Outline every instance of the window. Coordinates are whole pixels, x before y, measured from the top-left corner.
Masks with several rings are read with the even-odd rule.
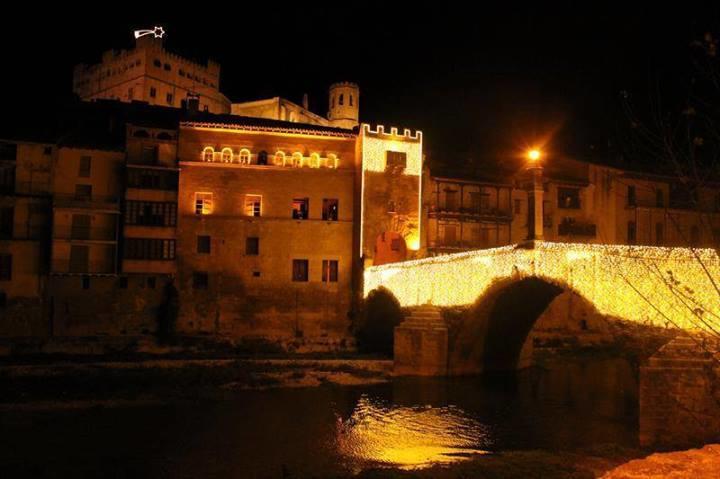
[[[481,205],[483,197],[483,195],[479,192],[470,192],[469,194],[470,198],[471,210],[474,212],[480,212],[481,210]]]
[[[158,159],[158,147],[155,145],[144,145],[142,148],[142,162],[145,164],[156,164]]]
[[[194,272],[192,280],[193,288],[196,289],[208,289],[209,284],[209,280],[208,273],[204,272]]]
[[[328,154],[328,155],[325,162],[326,167],[334,169],[338,167],[339,163],[339,161],[335,154]]]
[[[91,231],[91,216],[84,214],[73,214],[71,218],[71,239],[82,240],[87,240],[91,239],[90,233]]]
[[[82,289],[86,290],[90,289],[90,277],[86,275],[82,277]]]
[[[203,215],[207,215],[212,213],[213,209],[213,193],[204,193],[200,192],[195,194],[195,214]]]
[[[221,154],[221,158],[224,163],[230,163],[232,162],[233,154],[231,149],[229,148],[223,148]]]
[[[125,243],[124,258],[138,260],[175,260],[175,240],[158,239],[150,238],[128,238]]]
[[[285,164],[285,156],[284,152],[278,151],[275,155],[274,160],[274,164],[277,166],[281,166]]]
[[[444,210],[449,211],[455,211],[457,208],[457,191],[451,190],[445,190],[445,206]]]
[[[627,225],[627,240],[628,244],[635,244],[636,242],[636,223],[633,221],[629,221]]]
[[[164,65],[164,70],[169,71],[171,71],[171,67],[170,64],[166,63]]]
[[[127,289],[128,287],[128,277],[124,276],[122,276],[118,278],[118,288],[121,289]]]
[[[156,287],[156,277],[152,276],[151,276],[147,278],[147,282],[146,282],[148,289],[155,289]]]
[[[308,218],[309,210],[309,198],[297,198],[293,200],[292,208],[293,206],[292,217],[293,219],[297,219],[304,220]]]
[[[203,161],[210,162],[214,161],[214,149],[211,147],[205,147],[203,150]]]
[[[577,188],[568,188],[558,187],[558,207],[568,209],[580,209],[580,190]]]
[[[85,273],[89,271],[89,250],[88,246],[80,245],[71,245],[69,263],[69,272],[74,273]]]
[[[167,104],[172,105],[173,103],[173,94],[171,93],[167,93],[166,96],[166,100]]]
[[[655,227],[656,239],[656,245],[662,245],[664,242],[664,228],[662,223],[656,223]]]
[[[172,136],[169,133],[165,132],[161,132],[157,134],[156,138],[159,140],[168,141],[172,140]],[[157,147],[154,148],[157,149]]]
[[[157,93],[156,88],[154,87],[150,87],[149,94],[149,95],[151,98],[155,98]]]
[[[351,93],[349,96],[349,105],[352,106],[353,106],[353,96]]]
[[[292,166],[297,167],[302,167],[303,165],[303,155],[298,152],[294,152],[292,156]]]
[[[4,207],[0,209],[0,239],[10,239],[13,237],[14,207]]]
[[[309,275],[308,259],[295,259],[293,261],[292,280],[295,282],[307,282]]]
[[[178,178],[178,173],[175,171],[166,171],[150,169],[130,168],[128,170],[127,183],[129,188],[153,189],[160,190],[177,190]]]
[[[629,185],[627,188],[627,205],[630,206],[636,206],[637,199],[636,196],[636,190],[635,186]]]
[[[132,101],[134,97],[134,92],[132,87],[130,88],[128,88],[128,92],[127,97],[128,95],[128,100]]]
[[[309,164],[310,168],[319,168],[320,166],[320,158],[319,154],[315,153],[312,153],[310,157]]]
[[[407,161],[406,154],[405,152],[386,151],[386,164],[387,168],[396,169],[405,169]]]
[[[91,169],[91,156],[80,156],[78,176],[81,177],[90,177]]]
[[[253,277],[259,277],[261,276],[261,272],[259,271],[253,271],[252,274]]]
[[[262,195],[246,195],[245,204],[245,216],[257,217],[261,217]]]
[[[664,195],[664,194],[663,190],[659,189],[657,190],[656,191],[656,206],[661,208],[665,206]]]
[[[344,105],[344,94],[341,93],[339,97],[339,105]]]
[[[75,199],[78,200],[89,201],[92,197],[92,185],[79,184],[75,186]]]
[[[202,254],[211,254],[211,237],[206,235],[198,235],[197,238],[197,253]]]
[[[0,281],[10,281],[12,278],[12,255],[8,254],[0,254]]]
[[[239,160],[241,164],[250,164],[251,162],[251,158],[250,151],[247,149],[242,149],[239,156]]]
[[[257,161],[258,165],[267,165],[267,152],[265,151],[261,151],[258,153],[258,157]]]
[[[259,237],[246,237],[246,255],[251,256],[255,256],[259,255]]]
[[[456,226],[446,225],[444,229],[444,244],[448,246],[452,246],[456,244],[457,238],[457,231]]]
[[[154,59],[153,61],[153,65],[156,67],[160,68],[162,65],[161,61],[158,59]]]
[[[514,202],[514,214],[516,215],[520,215],[522,212],[521,204],[522,206],[522,204],[520,199],[515,199]]]
[[[323,204],[322,219],[328,221],[338,221],[338,212],[339,204],[337,199],[323,199]]]
[[[185,73],[183,69],[179,69],[178,72],[181,77],[185,77]]]
[[[150,137],[149,133],[145,130],[139,129],[141,130],[137,130],[133,133],[133,137],[140,138],[148,138]]]
[[[132,225],[173,227],[171,226],[176,226],[177,220],[177,207],[176,203],[164,202],[136,201],[127,201],[126,205],[125,220],[125,224]]]
[[[338,260],[322,260],[322,282],[338,282]]]

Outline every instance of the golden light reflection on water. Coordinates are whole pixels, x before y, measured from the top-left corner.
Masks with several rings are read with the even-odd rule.
[[[477,447],[488,443],[487,433],[482,425],[459,409],[451,406],[445,407],[408,407],[386,406],[364,395],[359,401],[351,416],[346,420],[338,419],[338,433],[337,442],[340,453],[355,463],[373,463],[408,469],[422,468],[437,464],[446,464],[465,460],[473,455],[487,453]]]

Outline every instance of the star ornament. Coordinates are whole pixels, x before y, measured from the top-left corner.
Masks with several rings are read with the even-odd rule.
[[[137,39],[144,36],[151,35],[155,38],[163,38],[166,33],[162,26],[156,26],[152,29],[148,29],[136,30],[135,29],[134,34],[135,39]]]

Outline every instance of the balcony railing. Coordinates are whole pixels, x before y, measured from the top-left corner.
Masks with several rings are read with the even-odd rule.
[[[561,236],[573,236],[596,237],[596,229],[597,229],[595,224],[576,222],[563,222],[558,225],[558,234]]]
[[[509,210],[489,207],[462,207],[451,205],[432,205],[430,211],[432,213],[436,213],[456,215],[462,215],[494,217],[510,217],[511,215]]]
[[[84,262],[72,261],[68,258],[61,259],[54,259],[51,264],[53,273],[60,274],[113,274],[117,272],[114,264],[111,260],[104,261]]]
[[[56,225],[53,229],[53,239],[88,241],[116,241],[116,232],[115,228],[82,227],[67,225]]]
[[[119,210],[119,205],[118,198],[113,196],[106,196],[94,195],[90,196],[74,195],[64,195],[60,194],[53,197],[54,206],[64,208],[76,208],[99,209]]]

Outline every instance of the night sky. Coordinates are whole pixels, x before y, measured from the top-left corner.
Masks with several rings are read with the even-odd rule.
[[[690,69],[691,43],[706,31],[720,31],[720,5],[660,7],[658,2],[644,6],[580,2],[521,5],[516,2],[434,3],[423,6],[393,7],[371,2],[347,2],[342,6],[284,6],[267,2],[267,7],[248,8],[237,2],[231,10],[218,3],[208,4],[212,11],[203,11],[204,3],[180,4],[153,13],[144,7],[114,5],[110,11],[98,11],[96,18],[73,18],[73,6],[42,8],[43,17],[38,17],[35,6],[7,18],[1,30],[8,112],[22,105],[26,112],[52,112],[52,106],[71,98],[72,66],[80,62],[96,62],[105,49],[132,47],[132,29],[163,25],[168,33],[166,48],[197,59],[213,58],[222,64],[221,89],[233,102],[279,95],[300,103],[303,92],[309,93],[311,109],[324,115],[327,109],[327,86],[335,80],[357,81],[361,88],[361,121],[423,129],[432,161],[445,163],[502,158],[548,138],[547,149],[577,155],[613,153],[628,119],[621,110],[620,92],[626,90],[641,112],[657,96],[668,106],[682,96]]]

